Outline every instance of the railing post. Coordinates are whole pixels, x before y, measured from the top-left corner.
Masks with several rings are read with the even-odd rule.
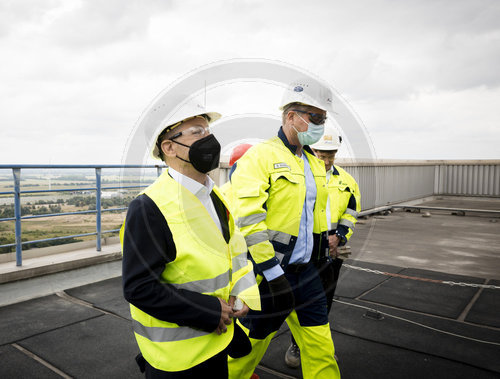
[[[155,167],[157,168],[157,176],[159,177],[162,173],[162,167],[160,166]]]
[[[21,168],[13,168],[14,188],[14,201],[15,223],[15,231],[16,253],[16,266],[22,266],[22,251],[21,228],[21,209],[20,188],[20,184]]]
[[[97,251],[101,251],[101,168],[96,168],[96,230],[97,234],[96,249]]]

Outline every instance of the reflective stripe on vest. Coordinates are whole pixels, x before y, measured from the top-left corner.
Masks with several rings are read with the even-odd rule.
[[[206,332],[188,327],[177,327],[173,328],[157,327],[146,327],[136,320],[132,320],[133,322],[133,328],[134,332],[154,342],[169,342],[185,340],[211,334]]]
[[[214,278],[195,281],[183,283],[169,283],[179,289],[188,290],[200,293],[214,292],[225,287],[229,285],[230,279],[230,269],[226,272],[221,274]]]
[[[255,275],[253,271],[250,271],[241,278],[238,281],[233,288],[232,292],[237,294],[242,292],[249,288],[253,285],[255,284]]]
[[[232,259],[232,269],[233,273],[247,266],[248,262],[247,261],[247,255],[245,254],[240,254]]]

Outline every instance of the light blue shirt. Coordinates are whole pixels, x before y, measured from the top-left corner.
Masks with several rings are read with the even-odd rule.
[[[306,194],[301,217],[299,232],[295,246],[290,259],[289,263],[302,264],[308,263],[311,257],[313,248],[313,234],[314,218],[313,214],[317,193],[316,183],[309,164],[306,154],[303,151],[301,159],[304,161],[304,169],[306,189]],[[267,281],[271,281],[284,273],[280,265],[277,265],[263,272],[263,273]]]
[[[295,246],[290,259],[289,263],[304,264],[308,263],[311,257],[313,248],[313,233],[314,219],[313,213],[317,194],[317,190],[315,181],[306,155],[303,152],[302,156],[304,164],[304,169],[306,188],[306,194],[301,217],[299,232]]]

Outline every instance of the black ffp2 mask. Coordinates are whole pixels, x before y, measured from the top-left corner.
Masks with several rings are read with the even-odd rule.
[[[189,148],[189,161],[188,161],[177,156],[181,160],[192,164],[195,169],[200,172],[206,173],[218,167],[219,164],[221,147],[218,141],[213,134],[209,134],[209,135],[198,140],[189,146],[174,140],[171,141]]]

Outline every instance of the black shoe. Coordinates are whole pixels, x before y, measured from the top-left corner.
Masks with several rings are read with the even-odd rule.
[[[288,367],[293,368],[298,368],[300,365],[300,350],[297,344],[292,343],[288,349],[285,355],[285,362]]]

